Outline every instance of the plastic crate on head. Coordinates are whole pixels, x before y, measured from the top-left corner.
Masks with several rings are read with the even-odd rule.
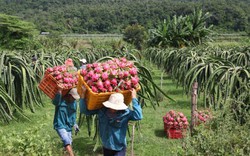
[[[106,92],[96,93],[91,90],[91,89],[83,79],[82,76],[79,76],[78,82],[78,86],[77,86],[79,95],[81,92],[82,94],[81,88],[82,90],[81,85],[84,85],[87,90],[86,91],[85,97],[87,105],[88,110],[94,110],[99,109],[103,107],[103,105],[102,103],[108,100],[111,94],[115,93],[117,92]],[[131,91],[129,90],[125,90],[123,91],[119,91],[119,93],[123,94],[124,98],[124,102],[127,106],[128,105],[131,103],[132,99]],[[140,86],[138,86],[137,91],[140,90]]]
[[[46,74],[43,78],[39,84],[39,86],[38,86],[46,95],[52,99],[54,99],[55,96],[58,91],[58,83],[56,79],[50,74]],[[67,94],[68,93],[70,89],[63,89],[62,94],[63,96]]]

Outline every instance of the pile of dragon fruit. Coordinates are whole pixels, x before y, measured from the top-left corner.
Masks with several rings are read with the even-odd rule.
[[[174,111],[175,110],[171,110],[164,116],[163,117],[163,121],[167,129],[168,128],[176,128],[178,129],[187,128],[189,124],[187,119],[185,115],[183,113]]]
[[[60,65],[62,66],[56,66],[47,68],[46,70],[46,74],[50,74],[57,80],[58,84],[62,86],[64,89],[68,89],[72,88],[76,86],[78,82],[78,78],[77,71],[73,70],[65,65]]]
[[[196,123],[194,124],[198,125],[202,123],[205,123],[211,120],[212,118],[212,114],[210,110],[199,110],[201,111],[196,111],[194,114],[194,115],[196,119]]]
[[[123,57],[124,58],[115,58],[111,60],[109,60],[105,62],[89,64],[86,65],[86,69],[81,69],[80,73],[84,80],[91,89],[92,91],[97,93],[104,92],[111,92],[123,90],[129,90],[133,88],[137,88],[139,83],[138,70],[132,61],[130,61]]]

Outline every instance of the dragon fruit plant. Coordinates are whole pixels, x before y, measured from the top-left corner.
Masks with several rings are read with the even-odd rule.
[[[185,115],[183,113],[174,111],[175,110],[170,110],[164,117],[163,115],[164,128],[167,129],[175,128],[178,129],[185,129],[187,128],[189,124],[187,119]]]
[[[46,74],[51,74],[64,89],[69,89],[76,86],[78,82],[78,76],[76,71],[72,70],[65,65],[60,65],[62,66],[56,66],[52,67],[54,68],[50,67],[46,69]]]
[[[86,65],[86,69],[81,69],[80,73],[84,80],[91,89],[92,91],[97,93],[104,92],[110,92],[122,90],[129,90],[133,88],[137,88],[138,86],[139,80],[138,73],[137,75],[138,70],[132,61],[127,60],[125,57],[121,57],[123,58],[115,58],[111,60],[109,60],[105,62],[100,62]]]

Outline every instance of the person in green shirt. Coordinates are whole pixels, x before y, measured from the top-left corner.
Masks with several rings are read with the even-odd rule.
[[[56,130],[62,141],[65,149],[68,153],[71,156],[75,155],[73,153],[73,151],[71,146],[72,144],[72,128],[74,127],[76,134],[79,130],[79,129],[76,123],[76,117],[77,105],[76,100],[80,99],[80,97],[77,92],[77,90],[76,88],[72,88],[66,95],[62,96],[62,88],[59,87],[59,90],[52,102],[55,106],[55,111],[53,124],[54,126],[55,131]]]

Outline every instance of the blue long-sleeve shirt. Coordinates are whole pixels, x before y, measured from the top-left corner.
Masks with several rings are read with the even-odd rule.
[[[127,146],[126,139],[126,134],[129,120],[133,120],[133,121],[137,120],[141,120],[143,118],[141,106],[139,104],[137,99],[133,97],[132,102],[133,106],[133,110],[128,109],[130,108],[125,109],[127,110],[117,111],[115,116],[113,116],[109,113],[108,108],[104,107],[100,109],[96,110],[88,110],[86,104],[85,99],[80,99],[80,112],[85,114],[88,115],[98,114],[99,124],[99,131],[103,146],[108,149],[119,151],[123,149],[123,148]]]
[[[66,102],[63,98],[62,100],[62,95],[60,94],[56,94],[56,95],[52,102],[55,106],[55,111],[53,125],[54,125],[54,129],[65,129],[69,132],[72,131],[72,128],[76,122],[76,116],[77,104],[75,100],[74,102],[67,104]]]

